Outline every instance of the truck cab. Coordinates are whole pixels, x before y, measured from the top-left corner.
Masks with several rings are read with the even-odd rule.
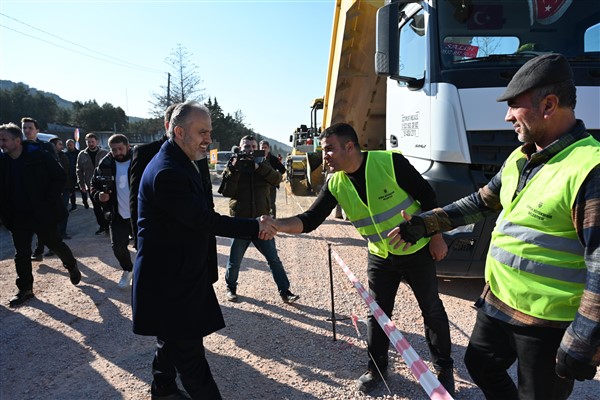
[[[496,102],[514,74],[526,61],[540,54],[561,53],[568,58],[573,70],[577,93],[576,117],[584,121],[590,133],[600,138],[600,2],[586,0],[555,2],[550,6],[540,1],[441,0],[409,1],[392,1],[377,12],[375,67],[376,74],[387,78],[385,124],[387,149],[400,150],[423,175],[437,192],[439,205],[445,205],[477,190],[499,171],[508,154],[520,145],[512,126],[504,120],[507,109],[506,103]],[[465,226],[444,234],[449,247],[448,257],[437,266],[439,275],[465,277],[482,276],[491,233],[497,216],[492,216],[482,222]]]

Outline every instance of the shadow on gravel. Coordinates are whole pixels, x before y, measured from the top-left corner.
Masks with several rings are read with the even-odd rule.
[[[207,351],[206,356],[215,380],[224,399],[298,399],[317,400],[320,398],[299,389],[310,383],[300,381],[292,385],[288,385],[280,383],[259,372],[256,367],[248,364],[236,358],[230,357]],[[234,370],[221,367],[223,366],[234,366]]]
[[[333,341],[332,326],[331,321],[326,321],[330,314],[328,310],[303,305],[301,301],[291,306],[273,304],[246,297],[241,297],[238,305],[221,304],[227,326],[220,333],[235,341],[237,347],[290,370],[289,375],[299,375],[299,383],[294,387],[304,387],[306,392],[311,393],[310,382],[320,382],[333,388],[346,388],[349,393],[354,391],[354,382],[366,369],[367,360],[366,345],[366,326],[362,321],[358,324],[361,335],[358,339],[356,330],[350,321],[338,321],[336,328],[338,341]],[[412,399],[428,398],[417,382],[393,371],[408,367],[394,349],[390,347],[390,371],[388,383],[393,394],[397,394]],[[276,391],[282,385],[275,383],[278,379],[262,375],[251,388],[244,388],[245,398],[277,398],[296,399],[313,398],[304,393],[297,396],[283,392],[270,393],[266,396],[261,396],[260,388],[276,386]],[[426,360],[430,359],[429,351],[424,336],[402,332],[417,352]],[[375,397],[390,395],[383,384],[371,394]],[[456,379],[470,380],[465,372],[456,368]],[[464,353],[465,348],[454,346],[455,358]],[[236,369],[239,362],[240,357],[233,361]],[[294,323],[288,323],[293,318]],[[338,314],[338,318],[344,317]]]
[[[67,400],[89,398],[98,398],[98,392],[111,399],[121,398],[122,394],[108,383],[105,378],[89,365],[97,358],[91,354],[88,348],[67,337],[62,333],[47,327],[17,312],[12,312],[1,306],[0,317],[3,325],[11,325],[11,330],[3,329],[0,338],[0,368],[2,372],[2,385],[0,385],[0,399],[27,399],[58,398]],[[46,303],[37,298],[33,298],[26,305],[44,312],[50,317],[58,320],[78,330],[82,328],[81,320],[51,304]],[[27,373],[29,366],[36,363],[40,354],[44,354],[44,369],[34,377]]]

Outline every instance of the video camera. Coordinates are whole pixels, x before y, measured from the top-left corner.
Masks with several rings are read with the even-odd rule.
[[[107,192],[114,190],[115,180],[114,176],[105,176],[99,175],[101,176],[96,176],[95,179],[100,185],[101,189],[100,191],[102,192],[109,193]]]
[[[242,173],[253,173],[255,169],[254,164],[258,164],[264,161],[265,155],[264,150],[256,150],[249,152],[242,151],[234,149],[234,153],[230,161],[230,165],[235,165],[235,168]]]
[[[114,176],[108,175],[98,175],[93,178],[100,186],[100,191],[106,193],[113,192],[115,185],[115,180]],[[111,221],[112,217],[112,214],[107,204],[103,203],[101,205],[103,211],[104,217],[107,221]]]

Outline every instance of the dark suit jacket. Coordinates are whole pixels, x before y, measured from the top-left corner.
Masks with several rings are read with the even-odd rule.
[[[209,251],[215,251],[209,244],[210,235],[251,238],[258,235],[258,221],[251,219],[233,218],[217,214],[208,202],[200,175],[187,156],[173,141],[169,140],[163,144],[159,152],[148,165],[143,174],[139,192],[138,251],[134,267],[133,292],[133,329],[135,333],[173,339],[190,339],[203,337],[225,326],[211,281],[209,263]]]
[[[66,174],[61,166],[47,150],[46,152],[39,143],[24,141],[22,154],[24,165],[22,172],[22,186],[18,186],[22,193],[13,193],[12,181],[11,176],[15,171],[11,171],[9,156],[4,153],[0,153],[0,218],[9,230],[15,227],[27,227],[32,228],[53,226],[67,217],[68,213],[62,202],[61,194],[66,181]],[[17,198],[23,200],[25,204],[20,204],[21,208],[26,209],[25,214],[20,215],[23,210],[19,211],[13,203]]]
[[[134,244],[137,244],[137,239],[138,197],[139,188],[143,172],[150,161],[159,151],[163,143],[167,140],[167,136],[165,134],[160,140],[149,143],[135,146],[133,150],[129,173],[130,189],[130,207],[132,226],[132,232],[134,239]]]

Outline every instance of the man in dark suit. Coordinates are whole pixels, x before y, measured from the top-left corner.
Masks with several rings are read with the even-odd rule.
[[[135,146],[133,150],[130,168],[130,174],[129,178],[130,186],[130,207],[132,226],[133,244],[137,250],[137,236],[138,230],[137,226],[138,208],[138,196],[139,188],[143,172],[151,160],[158,152],[163,144],[168,138],[167,133],[169,126],[169,122],[174,109],[178,103],[173,103],[166,109],[164,119],[165,134],[158,140],[148,143]]]
[[[63,241],[57,229],[58,222],[65,218],[68,213],[63,204],[60,196],[66,180],[66,173],[49,152],[43,150],[41,144],[33,141],[23,141],[22,131],[17,125],[10,123],[0,126],[0,209],[0,218],[11,233],[15,249],[15,264],[17,275],[16,284],[18,288],[17,294],[9,300],[9,306],[15,307],[34,297],[31,252],[32,237],[35,232],[41,241],[58,256],[67,270],[72,284],[77,285],[81,279],[81,274],[71,250]]]
[[[177,388],[176,377],[178,372],[184,387],[193,399],[221,399],[220,394],[205,357],[203,337],[224,327],[224,321],[212,284],[216,273],[209,262],[209,253],[214,252],[209,239],[211,235],[268,239],[275,234],[274,223],[266,216],[259,220],[234,218],[217,214],[212,207],[211,194],[205,190],[198,166],[194,161],[205,157],[211,142],[212,123],[208,109],[195,102],[178,104],[173,113],[169,128],[169,140],[163,144],[158,154],[151,160],[143,174],[139,190],[138,251],[134,267],[133,288],[133,329],[135,334],[157,336],[157,347],[152,366],[153,376],[151,391],[153,399],[170,398],[188,398]]]

